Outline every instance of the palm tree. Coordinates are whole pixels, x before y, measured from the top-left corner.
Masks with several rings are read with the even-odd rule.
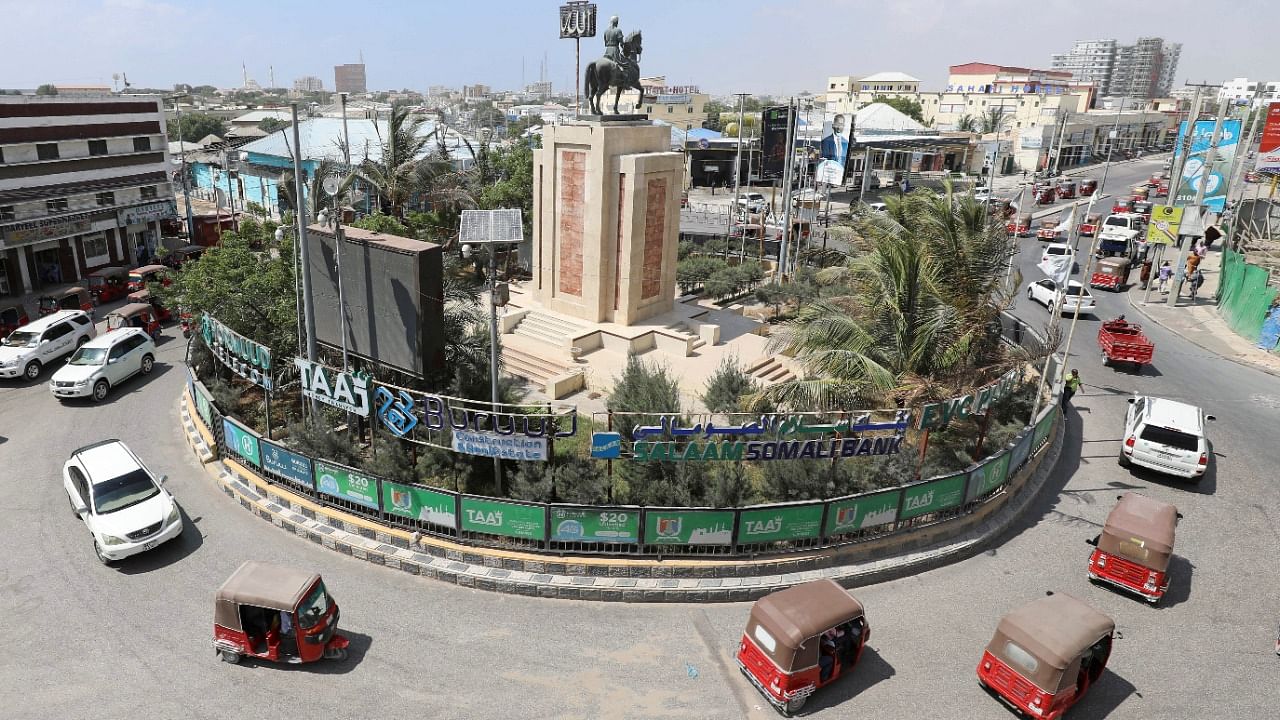
[[[980,130],[982,134],[987,134],[997,132],[1012,118],[1006,115],[1002,107],[991,107],[980,119]]]
[[[341,176],[341,168],[337,162],[326,159],[318,163],[305,188],[306,200],[305,209],[308,222],[316,222],[319,211],[334,201],[322,186],[325,178]],[[295,208],[299,207],[296,196],[294,174],[290,168],[282,173],[277,187],[291,207]],[[342,178],[336,196],[337,204],[343,204],[357,176],[350,172],[346,177]]]
[[[418,186],[416,174],[420,158],[433,134],[421,132],[425,117],[410,114],[408,106],[393,109],[387,123],[385,137],[378,128],[381,152],[377,159],[366,158],[360,165],[360,175],[375,188],[390,206],[390,214],[398,219],[404,219],[405,207],[415,196]]]
[[[887,198],[888,212],[867,220],[862,232],[873,242],[874,249],[851,264],[846,275],[854,291],[846,296],[825,298],[804,306],[776,337],[772,349],[795,357],[805,371],[802,378],[768,387],[751,398],[753,406],[772,404],[795,409],[834,409],[881,404],[907,406],[921,399],[941,397],[951,388],[972,386],[975,379],[994,374],[1014,361],[999,341],[997,315],[1011,300],[1004,278],[1014,248],[1007,235],[990,220],[981,204],[962,198],[939,199],[931,193],[916,193],[900,198]]]
[[[977,127],[977,119],[973,116],[969,114],[964,114],[957,120],[955,128],[957,131],[970,132],[975,132]]]

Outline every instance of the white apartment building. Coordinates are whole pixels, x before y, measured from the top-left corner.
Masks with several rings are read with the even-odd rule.
[[[1182,44],[1168,42],[1159,37],[1138,38],[1132,45],[1121,44],[1114,40],[1077,41],[1069,52],[1053,54],[1050,59],[1053,70],[1068,72],[1075,83],[1092,83],[1100,96],[1128,96],[1148,99],[1167,96],[1175,80]]]
[[[109,266],[132,267],[155,252],[161,236],[160,221],[175,215],[162,107],[159,96],[64,97],[60,96],[0,96],[0,295],[20,295],[51,285],[79,281],[94,270]]]

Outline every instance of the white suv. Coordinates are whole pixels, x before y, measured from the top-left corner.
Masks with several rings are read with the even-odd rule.
[[[169,492],[162,487],[165,476],[156,477],[123,442],[111,439],[80,448],[73,452],[63,469],[64,487],[73,510],[91,532],[96,556],[104,565],[149,550],[180,535],[184,527],[179,507]]]
[[[153,371],[156,348],[153,340],[143,329],[130,327],[114,330],[81,345],[64,366],[54,374],[49,384],[51,391],[58,399],[89,396],[96,402],[101,402],[112,388],[135,374],[147,375]]]
[[[1147,396],[1138,396],[1130,399],[1126,415],[1124,436],[1119,457],[1119,464],[1126,467],[1136,465],[1172,475],[1198,480],[1207,470],[1210,448],[1204,432],[1205,422],[1215,420],[1214,415],[1206,415],[1199,407],[1171,400]]]
[[[73,351],[98,335],[92,317],[81,310],[65,310],[46,316],[16,330],[7,336],[0,345],[0,378],[24,377],[28,380],[38,379],[44,366]]]

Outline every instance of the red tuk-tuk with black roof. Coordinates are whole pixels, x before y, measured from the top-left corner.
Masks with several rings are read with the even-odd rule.
[[[1093,195],[1097,189],[1098,181],[1093,179],[1084,179],[1080,181],[1079,190],[1079,195],[1082,197],[1087,197]]]
[[[158,321],[163,322],[171,321],[173,317],[172,311],[163,305],[158,298],[147,289],[143,289],[129,294],[128,299],[130,303],[141,303],[151,305]]]
[[[1133,199],[1117,197],[1114,201],[1111,214],[1133,213]]]
[[[18,328],[29,323],[30,319],[24,304],[17,301],[2,301],[0,305],[0,340]]]
[[[99,304],[108,303],[126,296],[129,292],[128,269],[121,267],[106,267],[90,273],[87,277],[89,291],[97,300]]]
[[[215,593],[213,649],[223,661],[234,664],[246,656],[276,662],[295,664],[309,663],[323,659],[346,660],[350,640],[338,632],[340,612],[319,574],[290,567],[257,561],[245,561]]]
[[[162,286],[169,286],[172,281],[169,276],[169,267],[159,264],[152,264],[132,269],[128,274],[128,291],[133,292],[145,289],[150,283],[159,281]]]
[[[55,313],[61,310],[81,310],[93,317],[97,300],[83,286],[74,286],[47,295],[41,296],[38,301],[38,315],[41,317]]]

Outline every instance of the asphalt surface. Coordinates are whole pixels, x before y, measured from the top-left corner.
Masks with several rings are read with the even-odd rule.
[[[0,714],[7,718],[265,717],[634,718],[770,718],[776,716],[735,668],[732,656],[750,606],[597,604],[503,596],[433,582],[351,559],[286,534],[235,506],[215,489],[182,440],[176,402],[183,384],[183,341],[170,327],[154,375],[132,380],[103,404],[57,403],[43,383],[0,382],[1,543],[7,551],[0,565]],[[1279,606],[1276,468],[1280,463],[1273,426],[1280,417],[1280,379],[1208,355],[1157,326],[1146,328],[1157,346],[1154,364],[1140,376],[1102,366],[1096,347],[1097,319],[1085,317],[1076,330],[1072,361],[1086,382],[1068,417],[1066,444],[1059,468],[1027,517],[989,552],[947,568],[854,591],[867,607],[874,635],[854,674],[815,695],[805,713],[817,717],[1005,719],[1011,714],[978,687],[973,670],[1000,614],[1049,590],[1072,592],[1115,618],[1121,634],[1107,672],[1071,716],[1079,718],[1260,718],[1274,715],[1274,681],[1280,661],[1272,652]],[[342,629],[353,638],[350,660],[299,667],[219,663],[211,648],[213,590],[243,561],[254,557],[319,570],[342,609]],[[87,531],[68,509],[59,467],[73,448],[107,437],[121,437],[169,481],[187,516],[181,539],[116,567],[102,567],[94,558]],[[1183,511],[1169,595],[1157,607],[1086,582],[1087,540],[1096,535],[1117,494],[1131,488],[1174,503]],[[1210,429],[1216,456],[1200,485],[1122,469],[1116,463],[1126,396],[1135,391],[1196,402],[1220,418]],[[1019,259],[1027,282],[1038,277],[1039,242],[1026,239]],[[1128,312],[1124,295],[1099,294],[1100,318]],[[1042,323],[1048,314],[1021,299],[1015,313]],[[1130,164],[1134,173],[1148,173],[1156,162]]]

